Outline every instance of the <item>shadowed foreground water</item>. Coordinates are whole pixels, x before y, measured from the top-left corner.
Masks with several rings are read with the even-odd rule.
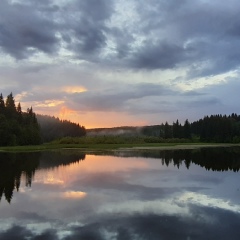
[[[240,163],[240,148],[208,148],[191,150],[139,151],[116,151],[115,153],[87,154],[71,150],[51,152],[19,153],[0,153],[0,239],[39,239],[67,240],[74,239],[112,239],[117,240],[140,239],[240,239],[240,179],[239,175]]]

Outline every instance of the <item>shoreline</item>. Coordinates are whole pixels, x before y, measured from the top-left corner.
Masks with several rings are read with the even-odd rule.
[[[234,144],[228,143],[230,144],[224,143],[225,144],[217,143],[214,143],[210,144],[182,144],[170,146],[143,146],[127,148],[121,148],[117,150],[171,150],[191,149],[205,148],[218,147],[229,147],[240,146],[240,144]]]
[[[202,143],[175,143],[177,144],[171,143],[165,143],[161,144],[142,144],[144,145],[138,144],[61,144],[47,144],[32,146],[16,146],[0,147],[0,152],[27,152],[40,151],[63,150],[78,150],[86,153],[94,151],[123,151],[152,150],[166,150],[189,149],[207,148],[214,147],[239,147],[240,143],[235,144],[229,143],[208,143],[210,144]]]

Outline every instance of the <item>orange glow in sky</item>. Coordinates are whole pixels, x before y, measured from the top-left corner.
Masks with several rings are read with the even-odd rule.
[[[141,119],[137,119],[133,116],[129,115],[126,113],[121,113],[121,114],[113,112],[87,112],[79,113],[64,106],[65,107],[62,107],[59,113],[59,118],[69,120],[73,122],[78,123],[83,126],[84,126],[89,129],[92,128],[104,128],[122,126],[142,126],[147,125],[147,121],[145,121]]]
[[[71,115],[74,115],[75,111],[68,108],[64,106],[60,109],[60,111],[59,115],[60,119],[65,120],[65,119],[67,120],[71,120]],[[77,121],[72,121],[75,122]]]
[[[67,87],[63,87],[63,91],[69,93],[77,93],[86,92],[87,90],[85,87],[81,86],[65,86]]]

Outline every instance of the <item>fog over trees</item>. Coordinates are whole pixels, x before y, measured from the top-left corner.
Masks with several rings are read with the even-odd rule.
[[[41,128],[41,135],[43,142],[47,142],[64,137],[69,137],[67,136],[76,137],[86,136],[86,131],[85,127],[75,123],[65,120],[61,120],[58,118],[45,115],[37,115],[37,119]]]
[[[182,124],[177,120],[171,124],[167,122],[156,125],[140,127],[119,127],[113,128],[91,129],[87,130],[87,135],[90,136],[103,136],[101,135],[110,136],[144,136],[151,137],[145,140],[148,142],[161,142],[168,141],[175,142],[190,141],[213,142],[222,143],[226,143],[230,142],[235,143],[240,143],[240,116],[235,113],[230,114],[232,115],[220,115],[222,114],[207,116],[191,123],[186,119],[184,123]]]

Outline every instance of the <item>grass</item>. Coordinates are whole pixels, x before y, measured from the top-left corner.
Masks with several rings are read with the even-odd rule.
[[[171,148],[169,147],[178,148],[188,148],[206,146],[222,146],[222,144],[212,143],[202,143],[197,139],[193,140],[185,139],[164,139],[156,137],[136,136],[97,136],[75,137],[67,137],[56,140],[50,143],[46,143],[41,145],[27,146],[14,146],[0,147],[0,151],[17,152],[24,152],[39,151],[59,149],[78,149],[84,151],[112,150],[126,148],[124,149],[135,148]],[[232,145],[230,144],[224,144],[227,145]]]
[[[21,151],[39,151],[56,149],[75,148],[81,149],[84,150],[89,150],[93,149],[94,150],[107,149],[111,149],[128,148],[144,146],[144,147],[169,146],[174,145],[172,144],[158,144],[154,143],[144,144],[59,144],[51,143],[47,143],[45,144],[40,145],[22,146],[12,146],[0,147],[0,151],[14,151],[12,152]]]
[[[98,143],[92,144],[94,143],[82,144],[72,144],[46,143],[41,145],[23,146],[14,146],[0,147],[0,151],[9,152],[23,152],[42,151],[46,150],[65,149],[78,149],[83,151],[102,150],[113,150],[127,148],[151,148],[178,147],[185,146],[183,147],[200,146],[217,146],[220,144],[208,143],[209,144],[203,143],[192,143],[186,142],[188,143],[110,143]]]

